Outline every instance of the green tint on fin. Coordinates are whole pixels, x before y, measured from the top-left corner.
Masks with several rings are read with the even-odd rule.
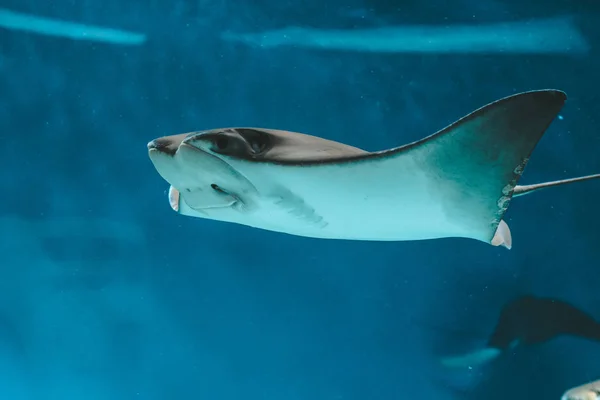
[[[557,90],[538,90],[510,96],[484,106],[436,133],[414,143],[391,150],[398,157],[408,154],[418,163],[420,168],[430,174],[434,189],[443,194],[444,200],[442,205],[446,210],[446,214],[468,228],[474,238],[491,243],[495,238],[496,233],[503,234],[496,238],[496,243],[507,244],[510,237],[508,227],[498,228],[511,200],[513,192],[533,150],[566,101],[566,94]],[[380,157],[389,152],[380,152]]]

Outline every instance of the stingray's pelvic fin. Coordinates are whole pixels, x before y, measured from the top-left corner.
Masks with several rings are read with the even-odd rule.
[[[514,187],[513,197],[516,197],[528,194],[538,190],[547,188],[571,183],[596,179],[600,179],[600,174],[594,174],[585,176],[567,179],[555,181],[541,183],[529,185],[518,185]]]
[[[501,220],[497,228],[491,243],[494,246],[502,246],[510,250],[512,247],[512,238],[510,230],[508,226],[503,219]]]

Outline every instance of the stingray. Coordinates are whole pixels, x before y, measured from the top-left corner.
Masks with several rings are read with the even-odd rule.
[[[557,90],[537,90],[513,95],[483,106],[434,134],[412,143],[382,151],[370,152],[341,143],[305,134],[265,128],[223,128],[162,137],[148,143],[149,157],[160,176],[170,184],[169,198],[172,209],[183,215],[232,223],[283,233],[313,238],[376,241],[403,241],[448,238],[467,238],[510,249],[512,245],[510,229],[503,219],[512,198],[544,188],[597,178],[600,174],[524,186],[516,185],[534,148],[566,102],[566,94]]]
[[[569,389],[561,396],[561,400],[600,400],[600,379],[575,387]]]
[[[526,295],[517,298],[509,302],[503,307],[494,330],[490,336],[485,347],[467,354],[446,357],[442,358],[442,364],[448,367],[471,367],[491,361],[507,351],[520,346],[530,346],[542,344],[560,336],[567,335],[600,342],[600,323],[587,313],[566,302],[559,299],[538,297]]]

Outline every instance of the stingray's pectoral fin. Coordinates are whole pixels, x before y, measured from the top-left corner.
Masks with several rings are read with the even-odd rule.
[[[443,357],[441,360],[442,365],[449,368],[459,368],[463,367],[465,368],[478,366],[489,362],[498,357],[501,353],[500,349],[489,347],[465,354],[454,356]]]
[[[512,238],[510,230],[508,226],[503,219],[501,220],[497,228],[491,243],[494,246],[502,246],[510,250],[512,247]]]
[[[600,174],[594,174],[585,176],[567,179],[536,184],[528,185],[517,185],[514,189],[513,197],[516,197],[532,193],[533,192],[542,189],[573,183],[596,179],[600,179]]]
[[[440,203],[450,221],[461,228],[458,234],[494,245],[503,245],[509,249],[512,244],[509,228],[502,220],[511,200],[514,190],[535,147],[562,107],[567,96],[558,90],[541,90],[514,95],[484,106],[426,139],[411,145],[406,149],[422,172],[429,175],[430,190],[441,198]]]

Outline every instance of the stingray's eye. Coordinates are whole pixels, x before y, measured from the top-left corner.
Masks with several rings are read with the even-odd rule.
[[[228,132],[224,132],[213,135],[205,139],[210,139],[211,146],[210,150],[215,153],[227,156],[241,158],[245,157],[249,151],[247,148],[248,146],[245,140],[234,133]]]
[[[264,152],[269,146],[269,135],[265,132],[257,129],[245,128],[237,128],[236,130],[245,140],[254,154],[258,154]]]
[[[254,153],[260,153],[264,151],[266,147],[266,142],[263,140],[261,140],[257,138],[257,140],[250,140],[249,143],[251,148]]]
[[[226,136],[221,136],[216,139],[215,144],[218,150],[226,150],[229,145],[229,138]]]

